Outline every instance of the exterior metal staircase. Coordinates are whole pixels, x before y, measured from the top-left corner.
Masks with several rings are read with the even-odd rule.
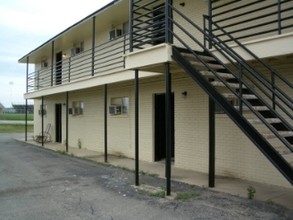
[[[266,71],[262,72],[258,70],[228,45],[218,37],[214,35],[208,30],[204,30],[175,8],[170,5],[174,14],[182,20],[184,20],[184,25],[172,20],[173,26],[172,30],[176,29],[184,33],[180,35],[173,32],[174,40],[176,40],[183,46],[177,47],[173,46],[173,58],[201,87],[234,122],[285,177],[293,185],[293,111],[293,101],[289,94],[293,95],[293,84],[266,64],[237,40],[210,19],[210,26],[215,26],[218,32],[221,31],[223,35],[251,56],[257,63],[263,67]],[[191,27],[200,32],[205,40],[203,43],[191,33],[194,32]],[[265,77],[266,72],[270,72],[270,78]],[[185,26],[188,22],[188,30]]]
[[[241,80],[223,64],[221,64],[207,49],[204,53],[198,52],[188,52],[179,48],[174,47],[173,52],[173,57],[177,62],[209,95],[239,127],[262,152],[280,171],[289,181],[292,185],[293,181],[293,154],[292,150],[293,146],[293,129],[284,122],[282,117],[273,109],[267,106],[259,95],[253,90],[252,86]]]
[[[165,5],[158,6],[158,1],[142,1],[136,0],[132,4],[133,11],[131,37],[132,35],[131,43],[135,49],[140,49],[154,42],[153,37],[158,36],[153,33],[155,25],[153,16],[155,10],[159,10],[165,14],[160,13],[160,21],[165,23],[160,26],[160,33],[164,30],[165,35],[160,34],[160,39],[165,39],[165,43],[169,43],[173,45],[172,59],[188,74],[231,119],[271,162],[283,175],[293,185],[293,102],[292,98],[293,90],[293,84],[286,79],[283,75],[278,73],[272,68],[265,63],[236,39],[220,27],[209,18],[209,28],[205,29],[196,24],[179,9],[173,6],[171,2],[165,2]],[[213,26],[217,29],[218,35],[224,36],[252,57],[255,62],[263,68],[264,72],[261,72],[228,45],[211,31]]]

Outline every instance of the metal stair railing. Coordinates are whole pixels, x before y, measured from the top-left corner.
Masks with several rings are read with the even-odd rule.
[[[268,128],[292,151],[292,147],[284,137],[282,137],[274,127],[266,121],[264,117],[257,111],[253,107],[247,100],[243,98],[242,93],[237,93],[234,89],[230,87],[228,83],[220,77],[217,76],[216,71],[210,69],[207,63],[199,57],[189,45],[189,44],[185,43],[181,36],[180,36],[172,30],[168,30],[173,33],[172,34],[184,47],[188,49],[190,53],[194,55],[196,59],[197,59],[207,68],[214,74],[216,78],[224,84],[238,99],[240,104],[245,104]],[[169,17],[172,21],[174,26],[181,31],[197,45],[201,47],[202,50],[214,57],[215,60],[222,65],[239,81],[241,87],[244,85],[251,93],[256,95],[259,101],[261,101],[264,106],[267,106],[270,111],[274,112],[277,117],[281,119],[285,126],[290,130],[292,130],[292,126],[279,114],[253,89],[244,81],[242,80],[242,76],[240,73],[240,77],[236,74],[230,69],[207,49],[204,44],[203,44],[190,33],[190,30],[188,30],[176,21]],[[170,5],[168,7],[172,7],[173,13],[175,13],[187,22],[194,28],[198,31],[206,38],[207,38],[215,44],[219,43],[216,41],[197,25],[177,9]],[[231,60],[227,54],[231,53],[222,47],[222,49],[218,50],[223,56],[227,57]],[[238,63],[240,63],[242,69],[244,68],[250,72],[251,70],[244,65],[242,61]],[[242,113],[242,107],[240,106],[239,112]],[[287,113],[292,117],[292,116],[288,111]]]
[[[209,26],[213,25],[216,27],[217,31],[221,31],[225,36],[229,38],[229,42],[235,43],[237,45],[247,53],[265,69],[271,73],[271,82],[269,81],[260,74],[242,57],[230,47],[229,47],[225,41],[221,40],[219,36],[212,33],[212,30],[208,30],[206,27],[204,28],[212,38],[217,40],[218,42],[224,46],[225,50],[228,50],[236,56],[238,60],[241,60],[252,72],[253,73],[258,74],[257,77],[259,77],[267,88],[271,88],[272,87],[273,89],[272,94],[273,99],[275,94],[276,95],[283,100],[286,105],[292,110],[293,108],[292,99],[278,87],[275,83],[276,78],[277,78],[283,83],[290,88],[293,89],[293,83],[290,82],[279,73],[270,66],[264,62],[254,53],[246,47],[238,40],[235,38],[229,33],[222,28],[208,16],[206,14],[204,17],[210,24]],[[276,94],[273,93],[276,92]]]
[[[203,75],[184,57],[181,52],[187,52],[193,55],[195,59],[201,62],[204,67],[214,74],[215,78],[220,81],[240,100],[259,118],[263,118],[258,111],[254,110],[251,104],[244,99],[241,93],[236,92],[225,80],[218,76],[216,70],[212,69],[209,65],[194,49],[195,44],[201,48],[203,52],[214,58],[217,63],[223,65],[228,73],[234,76],[240,82],[240,87],[246,85],[242,78],[236,74],[215,56],[201,43],[198,37],[193,36],[192,30],[185,26],[187,22],[190,25],[204,36],[206,35],[205,31],[203,30],[177,9],[170,5],[167,7],[172,7],[173,15],[176,13],[176,18],[181,17],[175,20],[170,17],[168,19],[174,26],[168,30],[171,34],[176,45],[181,43],[183,49],[179,49],[182,47],[173,47],[173,59],[178,62],[181,66],[207,93],[212,99],[222,107],[227,114],[234,122],[249,138],[258,148],[284,176],[293,185],[293,171],[292,167],[263,136],[256,129],[253,125],[249,123],[247,119],[241,114],[241,110],[238,110],[229,103]],[[276,135],[287,147],[288,142],[283,138],[277,135]],[[257,94],[254,90],[248,87],[247,88]],[[183,20],[184,20],[183,25],[178,23]],[[269,127],[273,127],[270,124],[265,124]],[[226,53],[220,51],[223,56]],[[189,37],[189,41],[185,40]],[[245,68],[245,66],[241,66],[241,68]],[[274,128],[270,129],[277,131]],[[186,35],[183,38],[182,35]]]

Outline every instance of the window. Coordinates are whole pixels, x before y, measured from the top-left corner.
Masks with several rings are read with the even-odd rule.
[[[111,115],[115,115],[128,114],[129,108],[129,97],[114,97],[116,98],[111,98],[111,105],[109,107],[109,112]]]
[[[113,40],[121,36],[122,36],[122,30],[120,29],[114,29],[110,31],[109,34],[109,39],[112,40]]]
[[[72,106],[72,115],[74,116],[78,115],[82,115],[83,113],[84,107],[84,103],[81,101],[73,101]]]

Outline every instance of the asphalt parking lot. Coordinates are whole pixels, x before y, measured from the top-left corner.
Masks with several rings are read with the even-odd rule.
[[[194,197],[187,201],[177,200],[150,195],[133,187],[134,175],[131,171],[95,163],[72,157],[14,140],[15,135],[0,134],[0,219],[20,219],[24,220],[43,219],[159,219],[292,219],[293,214],[291,210],[266,202],[260,202],[213,191],[176,182],[172,182],[172,189],[176,192],[196,192]],[[164,186],[164,180],[153,176],[141,175],[141,183],[158,187]]]

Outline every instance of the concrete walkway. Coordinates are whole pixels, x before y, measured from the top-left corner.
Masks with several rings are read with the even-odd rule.
[[[238,179],[226,177],[216,176],[216,184],[215,188],[209,188],[212,190],[223,192],[247,198],[247,188],[252,185],[256,190],[254,199],[262,201],[271,202],[281,205],[293,210],[293,187],[289,188],[270,185]],[[172,180],[208,188],[208,175],[198,172],[172,167]],[[141,161],[139,163],[140,171],[149,174],[156,175],[162,178],[164,178],[165,167],[163,162],[153,162],[153,163]],[[97,152],[85,149],[80,149],[69,147],[68,154],[102,163],[104,162],[104,155]],[[108,155],[108,163],[112,165],[129,169],[134,171],[135,163],[133,159],[111,155]],[[45,148],[55,151],[65,152],[65,146],[60,144],[50,143],[45,143]],[[42,147],[41,144],[37,143],[33,140],[29,140],[28,143]]]

